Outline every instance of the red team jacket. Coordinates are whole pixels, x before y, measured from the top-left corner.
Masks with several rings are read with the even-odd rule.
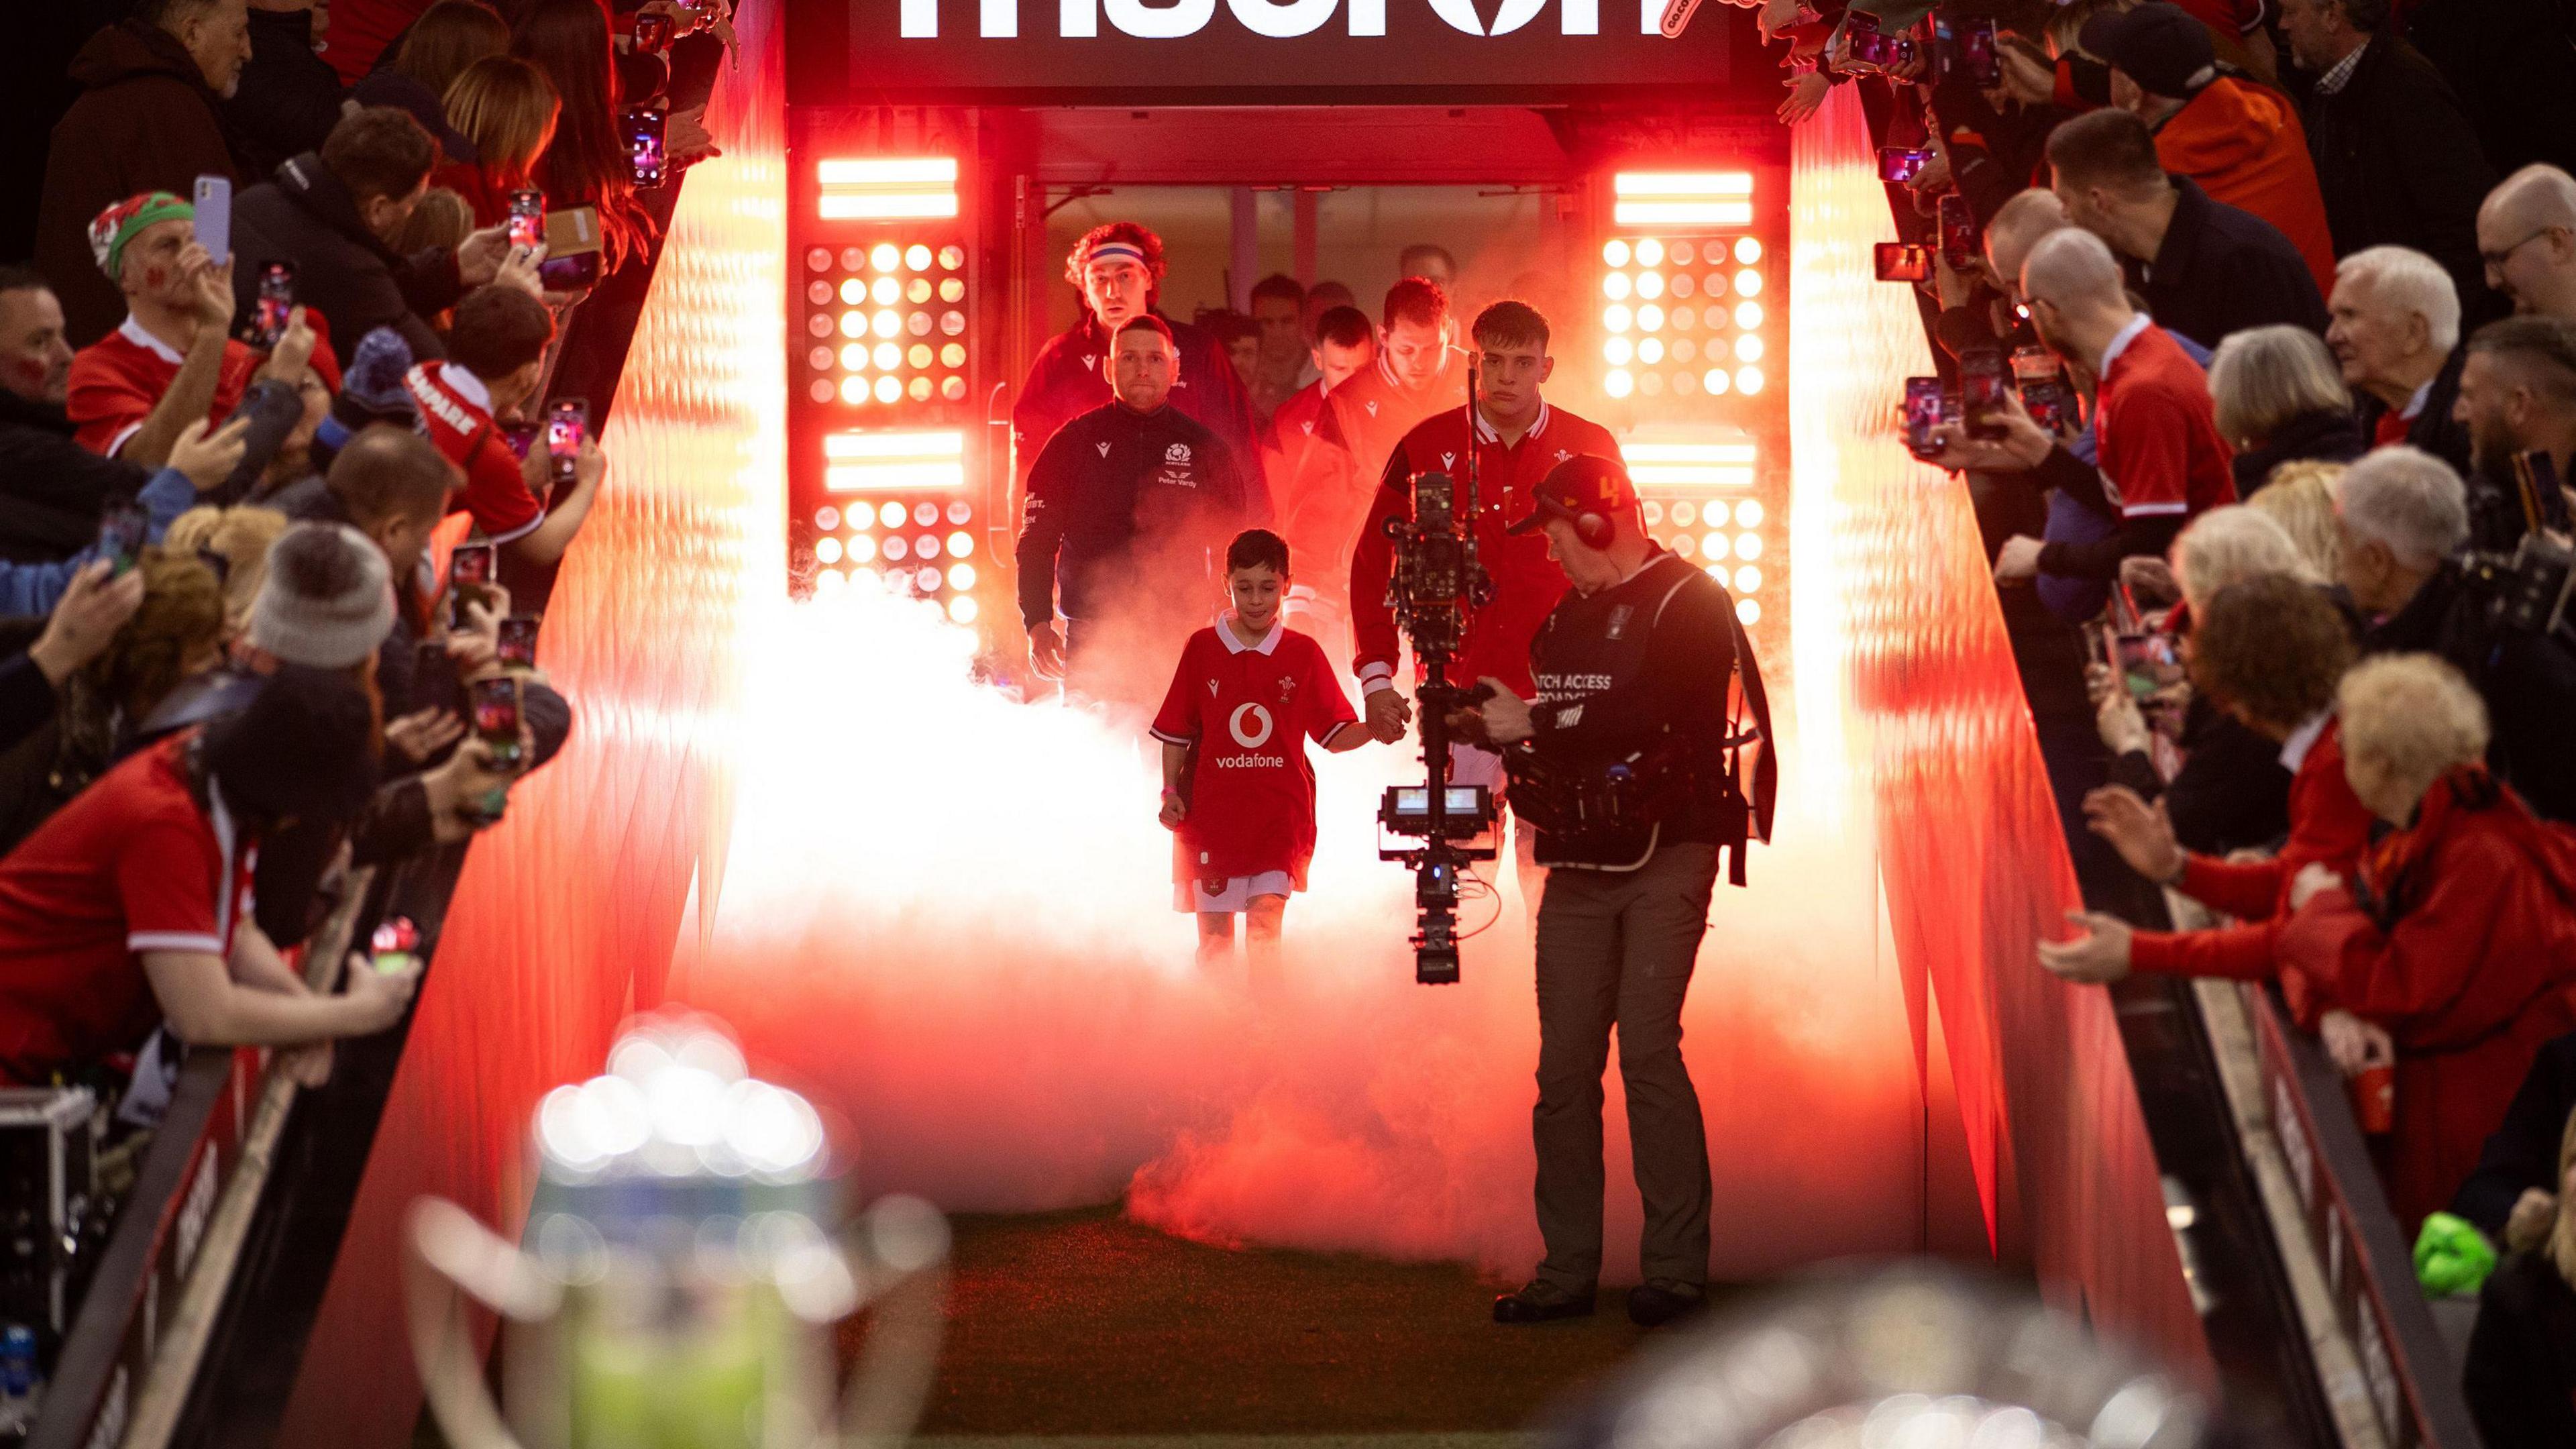
[[[2433,786],[2413,827],[2387,837],[2362,863],[2358,892],[2324,891],[2285,925],[2279,938],[2285,993],[2305,1026],[2337,1006],[2384,1027],[2396,1043],[2393,1134],[2388,1168],[2393,1206],[2410,1241],[2424,1215],[2445,1208],[2478,1160],[2485,1138],[2500,1124],[2541,1043],[2576,1027],[2576,830],[2541,820],[2509,789],[2473,765]]]
[[[1316,844],[1315,776],[1304,745],[1309,738],[1320,743],[1357,716],[1315,639],[1278,623],[1258,645],[1244,645],[1225,624],[1198,630],[1190,639],[1151,730],[1164,743],[1196,747],[1187,785],[1189,810],[1177,833],[1176,877],[1181,880],[1220,881],[1272,871],[1285,871],[1300,890]]]
[[[1495,585],[1493,602],[1472,614],[1464,656],[1449,671],[1453,682],[1469,684],[1484,676],[1496,677],[1525,698],[1534,694],[1528,651],[1538,628],[1569,586],[1540,532],[1508,537],[1504,529],[1530,511],[1533,490],[1555,466],[1578,454],[1618,459],[1616,439],[1596,424],[1542,402],[1538,419],[1518,443],[1506,447],[1481,417],[1475,421],[1480,507],[1474,526],[1482,564]],[[1401,645],[1393,611],[1384,606],[1393,560],[1393,544],[1382,529],[1385,519],[1411,517],[1411,479],[1416,472],[1447,471],[1458,481],[1463,508],[1469,410],[1462,406],[1433,416],[1412,429],[1391,453],[1355,545],[1350,584],[1358,679],[1363,693],[1392,678]]]

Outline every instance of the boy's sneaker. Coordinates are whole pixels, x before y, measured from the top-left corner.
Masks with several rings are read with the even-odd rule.
[[[1659,1327],[1695,1313],[1705,1304],[1705,1293],[1701,1288],[1671,1280],[1654,1280],[1631,1289],[1627,1298],[1627,1309],[1632,1322],[1647,1328]]]
[[[1578,1294],[1542,1280],[1534,1280],[1516,1292],[1499,1296],[1494,1300],[1493,1317],[1497,1324],[1528,1324],[1591,1316],[1595,1310],[1595,1295],[1589,1292]]]

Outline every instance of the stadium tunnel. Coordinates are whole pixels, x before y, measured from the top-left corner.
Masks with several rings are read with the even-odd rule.
[[[2229,1046],[2295,1090],[2309,1067],[2260,1016],[2212,1026],[2193,1003],[2064,987],[2033,967],[2031,950],[2077,893],[1964,489],[1908,458],[1889,426],[1906,374],[1928,370],[1922,319],[1909,292],[1871,281],[1870,245],[1895,237],[1857,87],[1793,135],[1772,123],[1761,66],[1729,67],[1732,10],[1667,44],[1630,0],[1513,6],[1483,35],[1407,1],[1217,7],[1206,34],[1150,41],[1118,26],[1172,10],[1107,0],[1108,31],[1087,5],[921,0],[871,7],[744,0],[741,56],[707,115],[724,154],[690,172],[605,438],[614,472],[555,590],[544,665],[584,707],[573,744],[472,852],[327,1278],[276,1316],[296,1346],[236,1383],[258,1412],[199,1416],[200,1443],[405,1444],[420,1408],[399,1306],[397,1235],[407,1204],[435,1192],[512,1231],[529,1205],[523,1129],[543,1092],[594,1073],[622,1019],[672,998],[673,972],[725,917],[748,656],[790,597],[869,584],[919,594],[993,649],[1010,652],[1008,389],[1071,304],[1056,276],[1068,226],[1125,208],[1224,245],[1223,285],[1326,264],[1360,201],[1533,258],[1505,268],[1466,256],[1470,296],[1545,281],[1563,308],[1556,395],[1620,433],[1662,539],[1726,577],[1795,717],[1783,811],[1841,872],[1802,887],[1834,904],[1805,923],[1828,964],[1798,983],[1805,1029],[1772,1032],[1758,993],[1718,1020],[1737,1065],[1703,1084],[1722,1181],[1719,1272],[1750,1279],[1836,1256],[1927,1251],[2003,1263],[2094,1324],[2145,1344],[2289,1442],[2344,1443],[2371,1421],[2389,1444],[2468,1442],[2421,1356],[2425,1333],[2347,1122],[2315,1125],[2301,1229],[2338,1238],[2322,1298],[2264,1163],[2307,1110],[2285,1089],[2269,1126],[2228,1110]],[[1247,51],[1232,14],[1326,16],[1275,51]],[[1358,81],[1392,43],[1418,65],[1403,93]],[[1728,1238],[1728,1191],[1788,1226]],[[1727,969],[1714,934],[1702,982]]]

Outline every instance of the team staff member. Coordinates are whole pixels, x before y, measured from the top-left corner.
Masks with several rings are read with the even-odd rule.
[[[1161,239],[1139,223],[1120,221],[1093,228],[1069,251],[1065,276],[1082,293],[1086,310],[1081,322],[1044,344],[1024,381],[1012,416],[1015,459],[1027,471],[1058,430],[1076,417],[1114,401],[1105,363],[1120,330],[1133,318],[1150,315],[1163,323],[1180,359],[1170,389],[1172,404],[1213,432],[1240,458],[1252,458],[1256,435],[1252,404],[1224,349],[1205,330],[1160,317],[1158,288],[1167,270]]]
[[[1646,536],[1635,491],[1619,465],[1606,457],[1576,457],[1548,473],[1509,530],[1517,538],[1539,532],[1572,586],[1529,646],[1536,703],[1501,678],[1484,678],[1489,697],[1450,722],[1491,745],[1509,748],[1523,817],[1541,826],[1535,858],[1551,867],[1536,923],[1536,982],[1541,1034],[1533,1133],[1537,1159],[1536,1210],[1547,1252],[1532,1282],[1494,1302],[1497,1323],[1528,1323],[1591,1314],[1602,1257],[1603,1170],[1602,1081],[1612,1027],[1617,1027],[1636,1179],[1643,1203],[1642,1282],[1627,1298],[1631,1319],[1649,1327],[1682,1316],[1703,1302],[1709,1254],[1710,1174],[1700,1106],[1681,1051],[1680,1014],[1707,918],[1722,849],[1741,853],[1749,836],[1769,834],[1768,720],[1757,667],[1741,640],[1728,592],[1698,567],[1656,548]],[[1637,814],[1611,830],[1556,830],[1574,795],[1605,799],[1614,764],[1631,770]],[[1731,750],[1766,741],[1748,805]],[[1729,706],[1738,669],[1753,729],[1739,741]]]
[[[1268,522],[1268,499],[1241,459],[1215,432],[1177,407],[1176,376],[1182,364],[1170,325],[1142,312],[1121,324],[1103,373],[1116,398],[1071,419],[1042,448],[1030,472],[1016,553],[1019,598],[1034,671],[1091,695],[1151,702],[1161,680],[1121,680],[1109,671],[1112,655],[1139,658],[1158,671],[1191,623],[1213,608],[1211,554],[1241,527]],[[1127,642],[1140,648],[1099,648],[1100,658],[1084,658],[1095,647]],[[1055,622],[1059,608],[1067,623],[1060,635]],[[1166,622],[1181,631],[1162,639]]]
[[[1381,742],[1398,740],[1410,720],[1410,705],[1394,684],[1400,643],[1393,611],[1384,605],[1394,556],[1383,522],[1411,516],[1411,480],[1417,472],[1442,471],[1458,482],[1458,507],[1464,512],[1468,449],[1474,448],[1479,494],[1474,527],[1481,562],[1495,586],[1492,601],[1472,613],[1463,654],[1451,671],[1451,678],[1498,677],[1520,694],[1530,692],[1529,643],[1566,588],[1567,579],[1538,537],[1507,535],[1506,524],[1528,510],[1533,491],[1552,469],[1576,456],[1618,457],[1617,443],[1604,428],[1544,402],[1540,389],[1553,367],[1546,319],[1524,303],[1505,300],[1480,313],[1471,332],[1480,354],[1481,394],[1473,410],[1462,406],[1432,416],[1409,431],[1390,453],[1381,473],[1379,488],[1354,546],[1350,591],[1357,642],[1355,672],[1365,699],[1364,718]],[[1499,760],[1468,744],[1452,754],[1460,783],[1500,787]]]
[[[1465,404],[1464,354],[1455,344],[1455,324],[1448,295],[1440,284],[1422,276],[1408,276],[1391,287],[1384,300],[1375,362],[1339,388],[1327,413],[1332,436],[1356,461],[1360,478],[1377,478],[1396,443],[1425,418]]]

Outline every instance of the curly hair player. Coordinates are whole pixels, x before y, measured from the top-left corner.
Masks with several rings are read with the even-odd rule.
[[[1200,961],[1212,966],[1233,954],[1236,913],[1248,916],[1247,953],[1255,982],[1273,979],[1287,895],[1302,888],[1316,842],[1315,777],[1302,742],[1309,737],[1333,753],[1356,749],[1369,739],[1321,647],[1311,636],[1287,628],[1279,615],[1290,584],[1289,548],[1276,534],[1256,528],[1237,535],[1225,553],[1232,614],[1190,637],[1150,733],[1163,745],[1162,823],[1176,832],[1176,908],[1198,915]]]

